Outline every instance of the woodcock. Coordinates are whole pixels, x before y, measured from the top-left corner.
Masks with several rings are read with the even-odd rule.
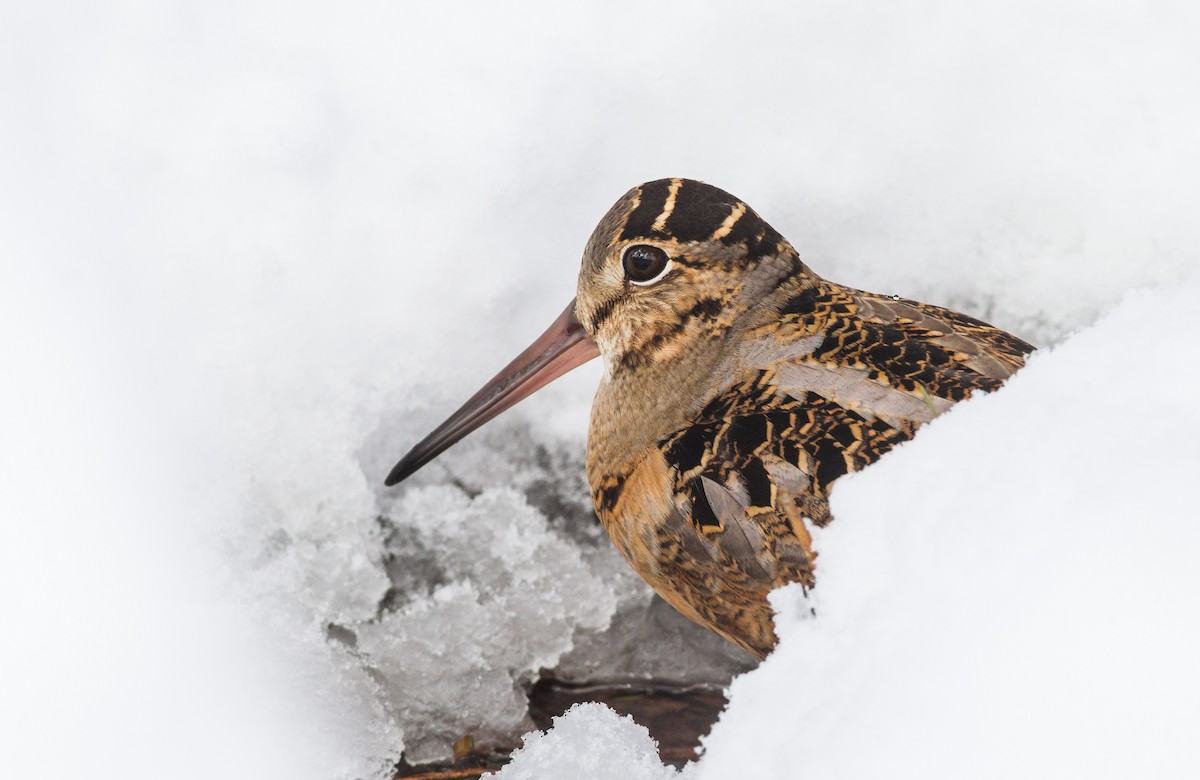
[[[606,369],[592,408],[586,464],[593,502],[606,531],[633,568],[678,611],[762,658],[776,643],[767,593],[783,583],[816,584],[811,527],[830,523],[829,492],[838,477],[872,463],[949,407],[979,391],[992,391],[1022,365],[1032,346],[1006,332],[958,312],[894,296],[868,293],[824,280],[804,264],[792,246],[745,203],[716,187],[688,179],[663,179],[633,188],[605,214],[585,247],[575,300],[540,338],[397,464],[385,482],[396,484],[475,428],[571,369],[601,354]]]

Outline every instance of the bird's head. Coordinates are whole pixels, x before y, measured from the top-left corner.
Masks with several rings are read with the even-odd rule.
[[[396,465],[385,482],[390,485],[401,481],[462,437],[562,374],[603,353],[609,375],[687,360],[730,332],[743,314],[768,297],[784,280],[804,270],[795,252],[785,239],[743,202],[721,189],[691,179],[662,179],[637,186],[620,199],[601,220],[585,247],[576,296],[549,329]]]
[[[654,180],[628,191],[603,217],[586,246],[580,272],[575,311],[582,326],[600,348],[610,373],[682,359],[728,333],[743,312],[754,306],[787,277],[800,271],[801,263],[789,243],[745,203],[721,189],[692,179]]]

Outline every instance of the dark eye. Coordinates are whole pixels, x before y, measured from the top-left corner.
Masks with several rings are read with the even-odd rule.
[[[626,249],[623,256],[623,264],[626,277],[632,282],[644,284],[654,280],[662,274],[668,265],[669,259],[665,251],[658,247],[650,245],[633,245]]]

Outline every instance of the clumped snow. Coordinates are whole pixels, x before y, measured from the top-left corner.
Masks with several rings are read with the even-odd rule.
[[[116,2],[7,5],[0,13],[0,314],[3,318],[2,608],[17,619],[3,654],[3,733],[24,751],[8,764],[46,777],[48,758],[80,746],[63,775],[376,777],[400,756],[444,756],[457,735],[511,740],[524,730],[523,687],[547,665],[561,678],[668,679],[721,685],[753,664],[711,635],[662,610],[593,524],[581,471],[587,410],[599,367],[583,367],[458,446],[396,491],[380,484],[391,463],[546,326],[572,295],[582,245],[601,213],[633,183],[669,175],[704,179],[744,197],[831,280],[964,309],[1046,347],[1091,324],[1133,288],[1180,286],[1197,274],[1200,115],[1196,4],[1029,2],[838,4],[598,2],[411,6],[378,0],[347,10],[309,2]],[[736,764],[790,777],[808,754],[814,770],[895,774],[934,764],[871,764],[925,745],[922,761],[959,761],[987,723],[994,766],[1046,769],[1084,742],[1060,721],[1081,715],[1100,746],[1117,750],[1107,715],[1138,692],[1118,671],[1143,668],[1147,691],[1192,681],[1174,662],[1189,645],[1183,569],[1187,442],[1190,396],[1185,293],[1135,295],[1116,318],[1037,358],[1013,386],[940,419],[909,446],[836,491],[838,522],[822,537],[818,619],[783,622],[784,646],[760,670],[740,678],[698,773]],[[1137,699],[1161,737],[1146,760],[1183,766],[1178,731],[1198,722],[1174,697]],[[565,717],[543,743],[583,752],[587,735],[629,731],[588,707]],[[645,741],[613,736],[638,757]]]
[[[525,715],[526,698],[515,682],[532,681],[541,668],[551,668],[571,646],[575,629],[605,630],[616,608],[616,595],[601,577],[603,570],[588,566],[576,545],[547,526],[546,518],[513,489],[493,489],[472,498],[456,487],[443,485],[411,490],[398,501],[393,516],[397,531],[427,550],[436,550],[439,584],[427,595],[404,594],[412,601],[368,624],[354,627],[358,648],[390,694],[396,719],[411,736],[405,745],[412,762],[437,758],[462,734],[472,734],[478,743],[502,739],[531,725]]]
[[[678,775],[674,769],[662,765],[658,758],[656,745],[645,728],[626,716],[619,716],[606,706],[594,703],[583,703],[575,705],[561,716],[554,718],[554,726],[547,732],[532,732],[525,736],[523,746],[513,753],[514,760],[495,775],[496,780],[537,780],[541,778],[588,778],[592,780],[667,780]]]

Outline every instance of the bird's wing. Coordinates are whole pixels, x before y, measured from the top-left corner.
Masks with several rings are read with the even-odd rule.
[[[808,548],[807,531],[795,521],[804,516],[821,526],[830,519],[826,500],[831,483],[846,472],[861,468],[911,436],[916,425],[865,414],[838,400],[813,393],[794,392],[783,384],[776,369],[754,371],[713,399],[693,423],[659,443],[665,460],[672,467],[677,500],[700,529],[722,529],[745,520],[720,492],[714,500],[717,487],[734,498],[752,520],[761,525],[764,513],[775,513]]]
[[[836,402],[800,400],[779,391],[772,371],[761,371],[732,386],[712,401],[694,422],[661,441],[634,473],[656,473],[665,489],[650,512],[632,511],[629,486],[620,497],[627,505],[616,508],[615,517],[650,519],[647,542],[655,549],[633,554],[632,559],[653,559],[645,575],[660,593],[684,612],[761,657],[769,651],[775,641],[766,593],[789,581],[813,586],[815,557],[810,528],[829,522],[828,491],[834,479],[873,460],[909,435],[911,429],[868,419]]]
[[[975,319],[938,307],[829,285],[798,290],[779,307],[779,316],[748,332],[729,371],[730,381],[687,426],[662,440],[658,448],[669,470],[675,506],[715,551],[755,578],[811,583],[813,551],[806,520],[820,527],[829,522],[828,494],[834,479],[870,464],[911,435],[922,424],[977,390],[993,390],[1022,364],[1030,345]]]

